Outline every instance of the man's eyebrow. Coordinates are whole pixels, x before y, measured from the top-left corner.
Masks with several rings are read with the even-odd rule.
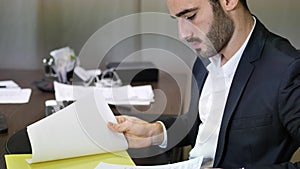
[[[180,12],[175,15],[176,17],[180,17],[185,14],[193,11],[198,10],[198,8],[189,8],[191,9],[186,9]]]
[[[169,16],[173,19],[176,19],[176,16],[171,15]]]

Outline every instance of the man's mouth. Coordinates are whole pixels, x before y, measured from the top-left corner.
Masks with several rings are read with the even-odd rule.
[[[200,47],[200,43],[198,42],[192,42],[190,43],[194,49],[199,49]]]
[[[191,38],[186,41],[189,42],[194,49],[199,49],[201,44],[201,40],[198,38]]]

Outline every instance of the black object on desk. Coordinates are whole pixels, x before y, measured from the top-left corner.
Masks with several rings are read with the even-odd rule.
[[[152,62],[121,62],[123,63],[117,62],[112,62],[108,64],[105,66],[109,69],[115,69],[116,72],[124,84],[135,82],[149,82],[158,81],[158,70]]]
[[[7,133],[8,132],[8,128],[5,115],[1,113],[0,114],[0,134]]]
[[[43,80],[33,82],[33,86],[34,85],[40,90],[44,92],[47,92],[54,93],[54,85],[52,80],[45,79],[41,79]]]
[[[6,143],[6,152],[10,154],[31,154],[32,152],[32,151],[29,139],[27,132],[27,128],[25,128],[17,132],[8,139]]]

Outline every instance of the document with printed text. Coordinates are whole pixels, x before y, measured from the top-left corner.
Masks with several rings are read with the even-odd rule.
[[[200,169],[203,159],[203,157],[199,157],[197,158],[181,162],[170,164],[165,165],[147,166],[132,166],[122,165],[110,164],[101,162],[95,169]]]

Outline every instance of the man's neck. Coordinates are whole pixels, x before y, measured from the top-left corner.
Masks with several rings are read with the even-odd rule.
[[[228,43],[220,52],[223,56],[221,59],[221,64],[224,65],[241,47],[247,38],[251,31],[253,27],[254,23],[253,17],[248,13],[243,14],[245,15],[234,17],[235,29],[233,34],[232,37]]]

